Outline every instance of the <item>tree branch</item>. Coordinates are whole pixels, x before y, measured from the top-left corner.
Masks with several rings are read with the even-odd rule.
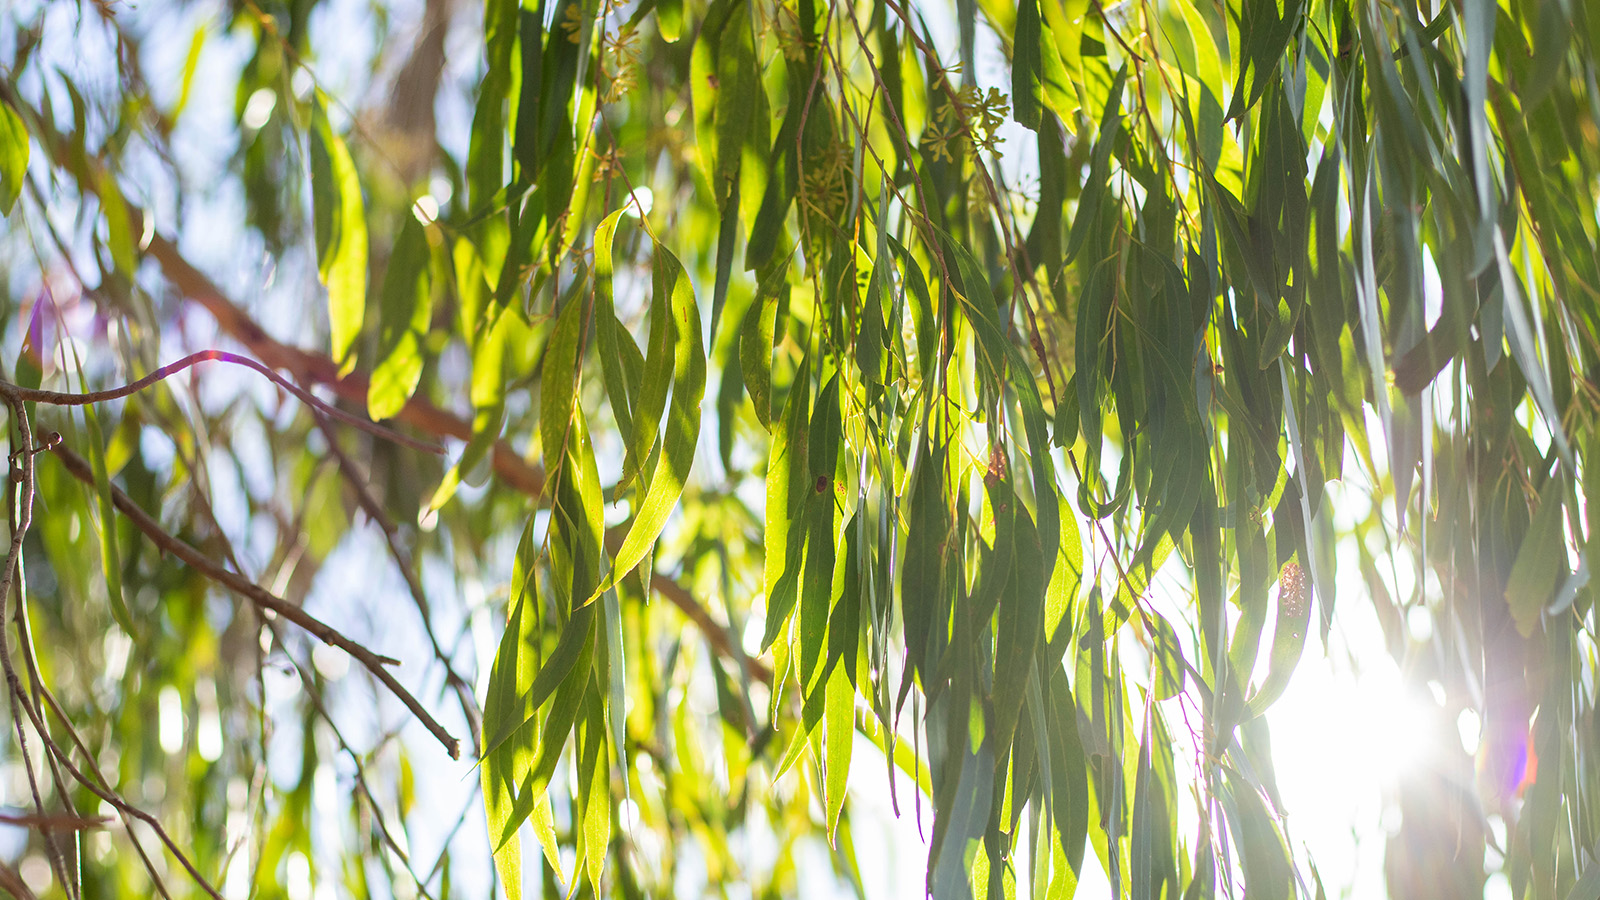
[[[160,368],[129,384],[106,390],[83,393],[70,393],[33,389],[15,385],[6,385],[7,392],[25,401],[68,406],[85,405],[127,397],[201,362],[218,361],[239,365],[255,370],[321,413],[381,438],[429,453],[442,454],[444,449],[438,445],[420,441],[347,412],[327,403],[253,359],[218,350],[205,350],[196,352]]]
[[[164,530],[160,524],[117,487],[111,485],[114,506],[126,516],[162,551],[170,553],[207,577],[262,608],[280,615],[325,643],[342,649],[358,661],[394,694],[443,745],[453,759],[459,758],[459,742],[444,729],[411,693],[396,680],[386,667],[399,664],[395,659],[377,654],[296,606],[274,595],[210,559],[188,544]],[[95,483],[88,462],[58,442],[51,451],[71,475],[88,484]]]
[[[354,460],[341,448],[331,426],[319,416],[316,421],[328,442],[329,451],[336,461],[346,483],[354,493],[360,506],[383,533],[388,550],[404,581],[422,620],[422,625],[437,661],[443,666],[447,683],[457,695],[458,701],[472,731],[471,738],[476,746],[481,726],[482,716],[470,684],[455,671],[449,656],[441,646],[434,632],[431,610],[413,558],[400,544],[398,527],[385,513],[381,504],[369,488],[367,476],[359,471]]]
[[[285,370],[301,382],[323,384],[344,400],[365,406],[369,379],[359,372],[340,377],[338,367],[330,358],[283,344],[270,336],[205,275],[188,262],[171,242],[157,234],[151,241],[148,252],[159,263],[164,275],[181,294],[200,304],[215,318],[222,331],[248,348],[254,356],[270,367]],[[472,424],[443,410],[420,397],[413,397],[393,420],[435,437],[449,437],[468,442],[472,436]],[[543,492],[545,477],[542,469],[527,462],[506,441],[496,441],[491,459],[496,476],[526,495],[537,497]]]
[[[192,265],[168,239],[156,234],[152,239],[147,252],[158,262],[167,280],[183,295],[202,305],[215,319],[222,331],[248,348],[254,356],[268,366],[285,370],[302,382],[324,384],[340,397],[360,405],[366,402],[368,379],[360,372],[340,377],[339,368],[330,358],[281,343],[271,336],[204,274]],[[728,632],[688,589],[665,575],[654,574],[650,586],[680,610],[704,632],[715,650],[741,664],[750,676],[770,685],[773,674],[768,666],[737,651]],[[428,435],[468,441],[472,436],[472,424],[415,395],[393,419]],[[544,492],[545,472],[527,461],[504,440],[497,440],[492,451],[493,471],[502,482],[537,501]],[[620,546],[621,535],[607,534],[608,547]]]

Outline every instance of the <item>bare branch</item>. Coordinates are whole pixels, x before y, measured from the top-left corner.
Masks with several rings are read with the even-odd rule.
[[[417,718],[443,745],[453,760],[459,757],[459,743],[388,670],[386,666],[399,665],[397,660],[373,652],[296,606],[274,595],[224,567],[168,532],[121,490],[112,485],[114,506],[125,515],[161,550],[170,553],[207,577],[260,607],[282,616],[325,643],[342,649],[359,662],[414,714]],[[71,475],[86,483],[93,484],[93,475],[88,463],[59,442],[52,451]]]
[[[420,441],[344,411],[327,403],[253,359],[221,350],[199,351],[158,369],[132,383],[112,389],[78,394],[32,389],[9,384],[4,389],[22,400],[53,405],[75,406],[108,401],[129,396],[201,362],[220,361],[248,367],[262,374],[319,412],[374,435],[412,448],[437,455],[443,453],[443,448],[435,444]]]
[[[360,372],[341,376],[338,367],[330,358],[285,345],[270,336],[205,275],[188,262],[168,240],[158,235],[152,239],[148,252],[160,264],[163,274],[182,295],[200,304],[215,318],[222,331],[248,348],[254,356],[269,366],[286,371],[302,383],[324,384],[346,401],[365,405],[369,380]],[[393,419],[429,435],[468,441],[472,436],[472,424],[439,408],[420,397],[413,397]],[[498,477],[521,492],[536,498],[542,492],[545,479],[543,471],[525,460],[504,440],[496,442],[492,456],[493,468]]]
[[[327,423],[319,417],[318,424],[328,441],[329,452],[333,455],[346,482],[355,494],[361,507],[384,534],[387,548],[402,576],[422,620],[422,624],[436,659],[443,665],[447,682],[455,693],[471,729],[474,742],[478,740],[482,715],[470,684],[457,673],[434,632],[430,606],[416,570],[415,559],[400,545],[398,528],[386,514],[369,487],[367,476],[359,471],[356,464],[340,446]]]

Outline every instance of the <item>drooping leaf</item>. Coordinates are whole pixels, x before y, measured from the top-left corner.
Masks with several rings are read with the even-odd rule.
[[[0,99],[0,216],[9,216],[22,190],[30,154],[29,137],[22,118],[10,104]]]
[[[659,462],[651,477],[650,484],[632,524],[615,556],[613,571],[606,586],[627,575],[643,558],[660,533],[683,491],[692,462],[700,427],[700,408],[706,381],[706,364],[697,303],[687,275],[674,255],[658,245],[654,265],[664,270],[663,283],[671,286],[671,312],[675,357],[672,381],[672,404]]]
[[[392,252],[380,293],[380,331],[378,361],[368,387],[368,414],[376,421],[397,415],[415,391],[423,370],[424,342],[431,325],[433,297],[429,266],[431,251],[424,225],[408,211]]]
[[[321,97],[313,106],[311,129],[312,193],[316,214],[319,274],[327,289],[332,357],[348,369],[354,365],[352,350],[362,330],[366,303],[368,239],[362,190],[355,164],[343,139],[332,130]]]
[[[1539,496],[1539,505],[1518,550],[1507,580],[1504,594],[1517,629],[1525,637],[1530,636],[1538,626],[1544,609],[1567,567],[1567,553],[1562,529],[1564,480],[1559,474],[1548,479]]]

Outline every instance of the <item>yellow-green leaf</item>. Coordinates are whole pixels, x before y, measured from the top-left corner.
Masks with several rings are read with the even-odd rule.
[[[379,355],[368,388],[368,412],[372,419],[381,420],[398,414],[416,389],[423,367],[423,346],[432,318],[432,289],[429,275],[430,249],[425,226],[407,211],[386,272],[380,294],[380,328]]]
[[[673,253],[657,244],[654,262],[670,290],[673,343],[675,354],[671,408],[660,461],[650,479],[649,486],[614,561],[611,576],[590,596],[590,601],[637,566],[658,537],[682,493],[692,462],[700,428],[700,408],[706,381],[706,363],[697,303],[687,274]],[[640,419],[634,427],[645,427]]]
[[[362,329],[365,312],[368,250],[368,235],[360,183],[353,159],[343,140],[333,132],[322,103],[313,105],[311,140],[313,201],[316,215],[319,275],[327,288],[332,356],[346,373],[354,367],[353,346]]]
[[[28,164],[30,149],[28,134],[21,118],[9,104],[0,99],[0,215],[8,215],[20,195]]]

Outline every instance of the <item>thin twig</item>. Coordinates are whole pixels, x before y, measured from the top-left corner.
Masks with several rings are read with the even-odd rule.
[[[209,311],[222,331],[243,344],[265,364],[285,370],[301,382],[325,384],[343,399],[365,403],[367,379],[356,372],[340,377],[336,363],[326,357],[282,344],[270,336],[205,275],[187,261],[171,242],[158,235],[153,238],[148,251],[158,262],[167,278],[177,290]],[[682,611],[704,631],[718,651],[733,656],[731,642],[724,629],[689,590],[670,578],[655,574],[650,586]],[[413,397],[393,419],[431,436],[471,440],[472,425],[418,397]],[[507,441],[498,440],[492,451],[492,469],[500,480],[528,497],[539,498],[545,493],[545,473],[516,452]],[[745,661],[751,675],[770,684],[771,669],[753,659]]]
[[[73,764],[68,756],[53,739],[41,713],[22,692],[10,658],[9,639],[0,627],[0,661],[4,667],[13,699],[13,714],[19,708],[26,713],[46,750],[83,786],[126,816],[131,816],[148,824],[195,881],[216,900],[223,900],[154,816],[130,804],[113,791],[96,783]],[[34,448],[25,402],[9,390],[9,385],[0,381],[0,398],[9,406],[18,426],[20,448],[11,457],[17,463],[12,473],[21,491],[17,520],[4,571],[0,573],[0,604],[9,598],[14,574],[18,571],[22,541],[31,522],[35,483],[34,455],[54,443],[55,439],[46,440],[44,448]],[[153,864],[135,837],[134,844],[158,890],[165,897],[169,896]],[[80,458],[79,463],[87,472],[87,467]]]
[[[33,501],[33,469],[35,452],[25,405],[15,397],[7,395],[4,399],[11,408],[22,445],[12,454],[7,496],[15,496],[12,491],[21,491],[7,513],[14,517],[4,573],[0,575],[0,611],[9,604],[15,575],[20,566],[22,545],[31,522]],[[6,615],[0,613],[0,661],[10,694],[12,718],[17,741],[17,750],[23,762],[29,788],[37,814],[42,817],[46,814],[23,721],[23,710],[35,721],[41,717],[24,690],[11,657],[10,637],[5,628]],[[57,878],[71,897],[74,893],[74,883],[61,850],[53,835],[46,833],[44,843]]]
[[[126,516],[162,551],[169,552],[196,570],[259,607],[282,616],[325,643],[343,650],[359,662],[417,717],[420,722],[442,743],[453,760],[459,758],[459,743],[388,670],[386,666],[399,665],[398,660],[377,654],[296,606],[225,568],[167,531],[125,493],[112,485],[113,504]],[[94,479],[88,463],[59,442],[51,451],[71,475],[91,485]]]
[[[424,452],[443,454],[443,447],[418,440],[346,412],[323,401],[261,363],[247,357],[221,350],[202,350],[160,368],[129,384],[107,390],[82,393],[68,393],[33,389],[12,385],[5,385],[6,391],[25,401],[66,406],[86,405],[123,398],[138,392],[200,362],[219,361],[244,366],[262,374],[319,412],[374,435]]]
[[[457,696],[475,744],[479,739],[482,715],[470,684],[454,670],[449,656],[441,646],[433,630],[431,609],[416,570],[415,559],[400,545],[398,527],[387,515],[369,487],[369,478],[358,470],[355,463],[339,445],[331,427],[319,415],[317,423],[327,440],[330,453],[336,461],[342,475],[355,494],[361,507],[383,533],[388,550],[401,574],[421,618],[423,627],[435,656],[444,668],[446,680]]]
[[[110,820],[104,817],[84,817],[69,815],[49,815],[0,813],[0,824],[37,829],[43,831],[59,830],[78,831],[98,829],[104,827]]]
[[[284,654],[298,675],[309,699],[317,712],[326,723],[339,746],[355,766],[355,778],[358,789],[372,808],[374,820],[385,844],[398,857],[417,886],[418,892],[427,900],[435,900],[412,867],[409,855],[394,837],[384,817],[383,812],[365,777],[365,770],[361,758],[350,745],[335,722],[325,703],[312,675],[301,662],[290,653],[275,623],[268,623],[269,627],[278,641],[284,648]]]

